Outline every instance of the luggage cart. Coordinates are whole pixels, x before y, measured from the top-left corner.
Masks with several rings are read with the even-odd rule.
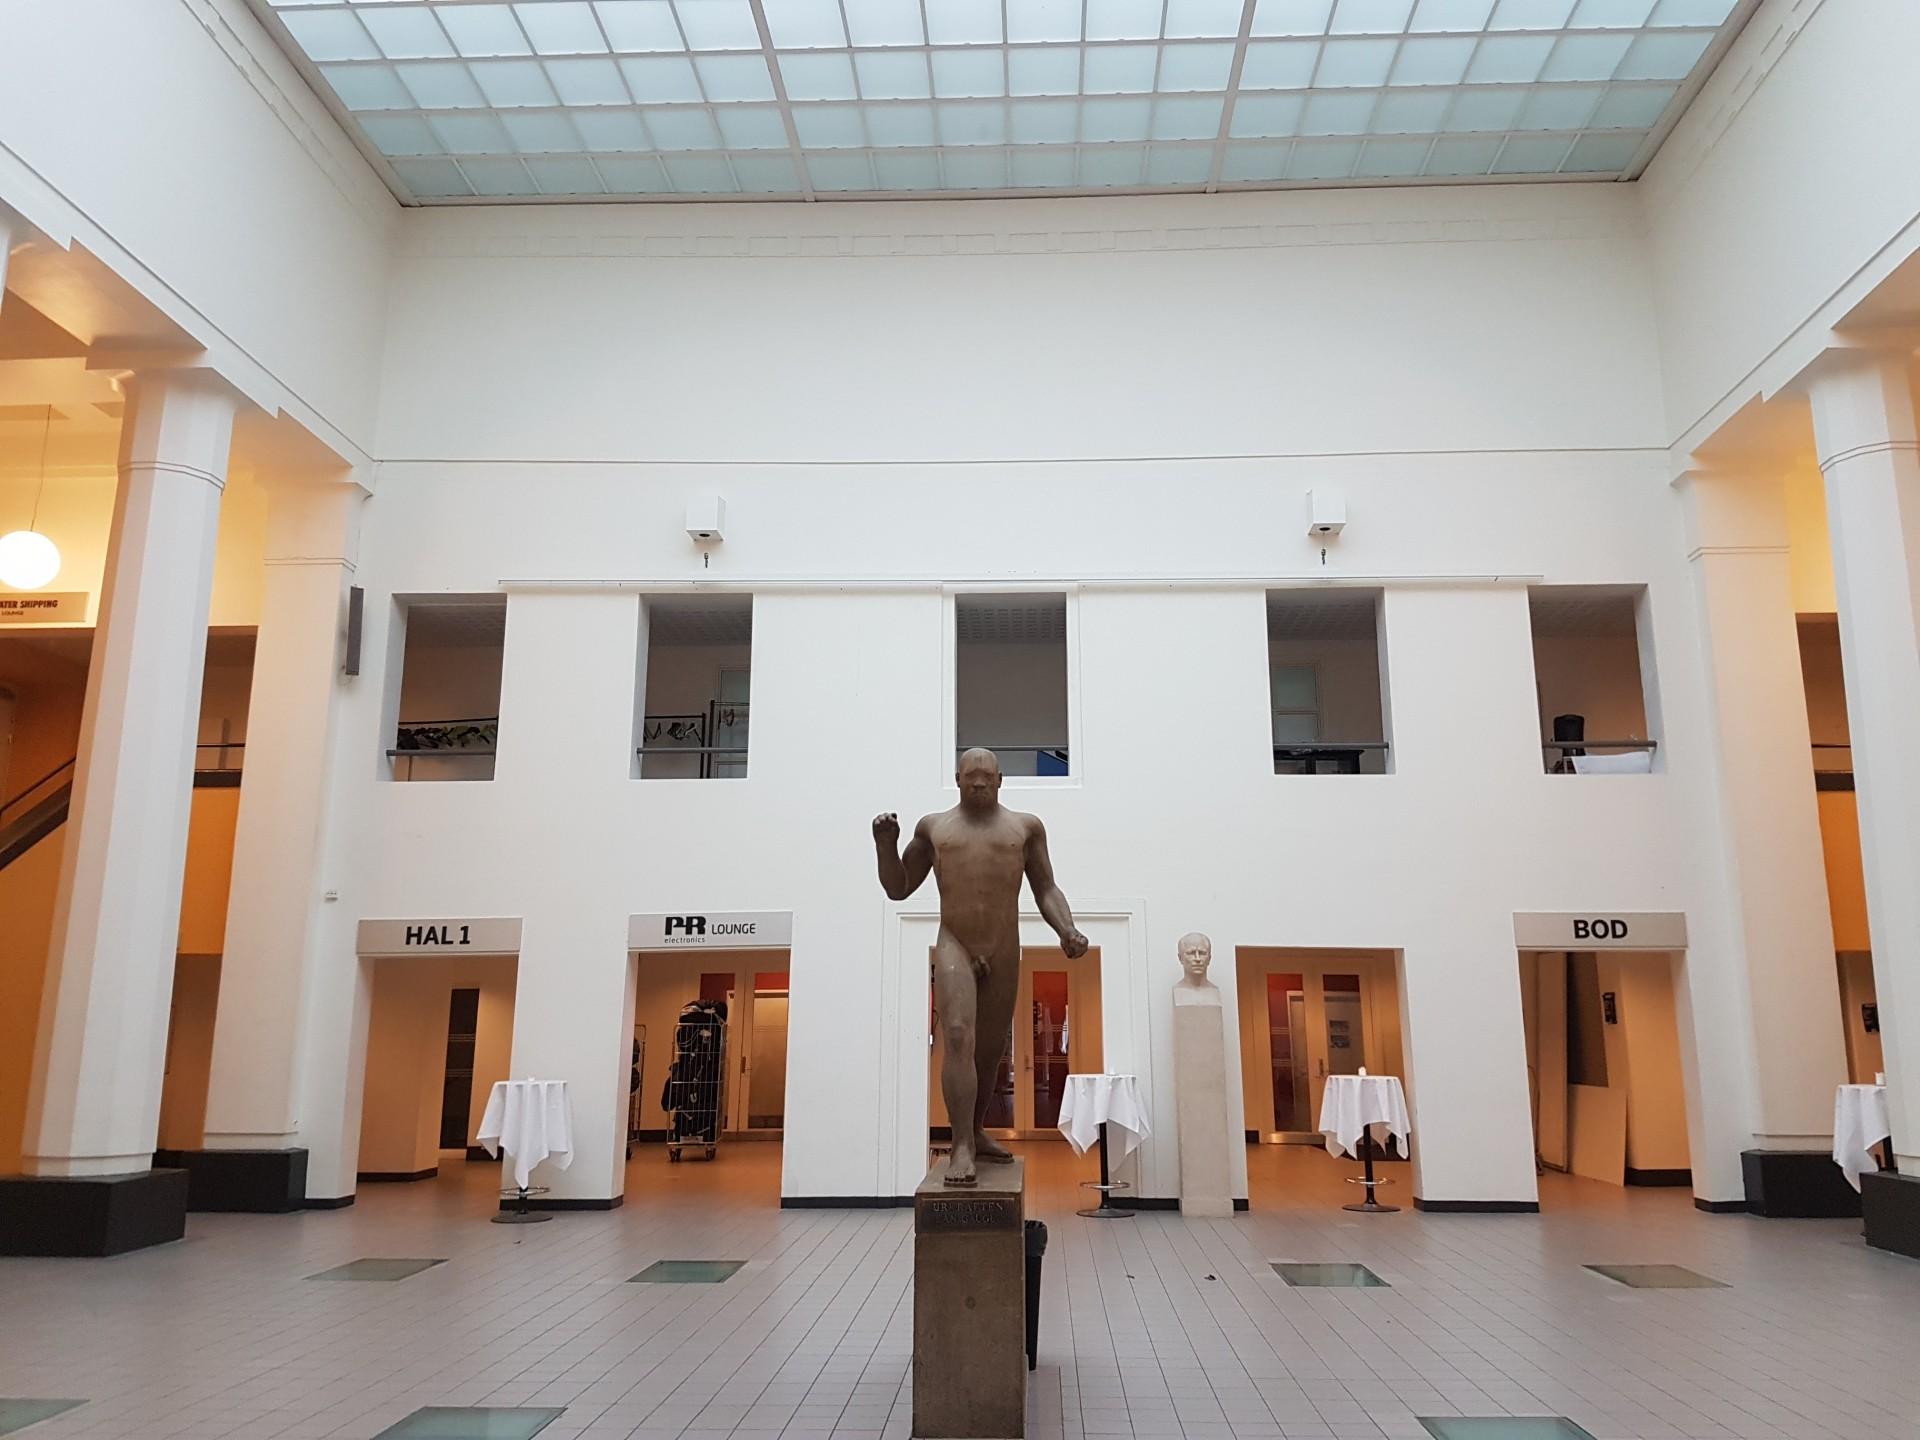
[[[723,1092],[727,1006],[725,1000],[697,1000],[683,1007],[674,1030],[674,1056],[662,1091],[661,1105],[668,1118],[668,1159],[677,1164],[684,1151],[703,1150],[705,1159],[714,1160],[720,1135]]]

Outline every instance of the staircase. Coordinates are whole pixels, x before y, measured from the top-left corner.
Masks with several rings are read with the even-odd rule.
[[[5,868],[64,823],[70,811],[75,760],[70,758],[13,797],[0,804],[0,870]]]
[[[76,757],[67,760],[0,805],[0,871],[5,869],[64,823],[70,813]],[[239,756],[245,751],[243,742],[215,743],[196,746],[195,788],[232,788],[240,783]]]

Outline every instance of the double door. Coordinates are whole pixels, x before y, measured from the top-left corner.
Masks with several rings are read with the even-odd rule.
[[[1068,1074],[1101,1072],[1102,1054],[1099,951],[1095,949],[1070,961],[1058,947],[1031,947],[1022,951],[1022,975],[1006,1047],[986,1111],[984,1128],[998,1139],[1058,1138],[1057,1125]],[[940,1096],[940,1055],[937,1032],[930,1058],[929,1090],[931,1114],[945,1115]]]
[[[1323,1143],[1317,1127],[1325,1079],[1330,1074],[1355,1074],[1364,1066],[1374,1073],[1397,1073],[1399,1066],[1398,1028],[1390,958],[1370,955],[1319,956],[1307,952],[1242,950],[1237,960],[1247,1127],[1264,1143]]]

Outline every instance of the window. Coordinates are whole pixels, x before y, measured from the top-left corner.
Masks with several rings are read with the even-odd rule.
[[[444,597],[400,602],[400,645],[402,653],[397,725],[389,755],[393,778],[405,781],[464,781],[493,779],[497,743],[506,617],[506,597],[498,596]]]
[[[1385,727],[1384,674],[1377,619],[1381,596],[1377,589],[1320,588],[1270,591],[1266,597],[1272,758],[1275,774],[1381,774],[1390,769]]]
[[[753,603],[750,595],[721,594],[692,596],[662,595],[646,601],[644,681],[641,696],[637,775],[645,779],[744,778],[748,772]]]
[[[1003,776],[1067,776],[1070,772],[1069,739],[1067,601],[1063,594],[967,594],[956,597],[956,753],[981,746],[998,754]]]
[[[1657,743],[1652,734],[1651,675],[1639,635],[1646,601],[1643,587],[1534,586],[1528,594],[1544,769],[1553,774],[1645,773],[1653,769]]]

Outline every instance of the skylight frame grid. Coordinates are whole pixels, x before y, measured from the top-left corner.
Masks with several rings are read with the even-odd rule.
[[[1666,0],[1651,0],[1641,23],[1573,24],[1596,0],[1570,0],[1567,25],[1552,27],[1495,24],[1512,0],[1470,0],[1484,12],[1473,27],[1415,29],[1424,16],[1460,0],[1328,0],[1315,27],[1295,25],[1285,36],[1262,32],[1257,16],[1274,0],[1238,0],[1238,32],[1228,36],[1224,23],[1235,0],[1133,0],[1133,15],[1094,34],[1097,0],[1081,0],[1077,39],[1018,38],[1007,28],[1012,0],[999,4],[999,41],[936,38],[927,0],[813,0],[816,24],[803,35],[786,26],[786,38],[814,43],[777,46],[766,0],[732,6],[732,30],[705,46],[682,22],[681,0],[639,0],[673,30],[655,24],[650,36],[618,38],[598,0],[249,0],[403,203],[498,203],[503,200],[816,199],[808,158],[828,153],[849,157],[877,155],[913,155],[928,149],[916,131],[874,126],[893,107],[917,106],[933,115],[932,150],[961,145],[947,130],[946,118],[999,116],[961,149],[1005,152],[1005,187],[821,191],[839,197],[1181,193],[1367,183],[1399,184],[1573,180],[1588,182],[1636,178],[1759,1],[1735,0],[1721,25],[1654,24]],[[1076,180],[1085,179],[1079,149],[1132,145],[1141,153],[1145,183],[1018,184],[1014,176],[1058,173],[1059,135],[1020,139],[1013,106],[1034,99],[1071,105]],[[303,50],[282,17],[315,14],[404,16],[433,23],[444,46],[418,30],[410,41],[393,41],[407,26],[356,25],[374,54],[318,61]],[[1448,141],[1458,149],[1498,140],[1489,172],[1513,149],[1544,156],[1564,138],[1553,167],[1498,174],[1410,175],[1379,168],[1390,154],[1404,160],[1424,143],[1429,159]],[[1246,179],[1228,173],[1230,159],[1251,146],[1316,149],[1330,159],[1350,148],[1353,173]],[[621,189],[599,167],[610,160],[616,173],[641,174],[648,155],[662,172],[724,169],[737,191],[669,194]],[[1313,46],[1312,63],[1303,83],[1250,89],[1244,79],[1250,48],[1264,42]],[[1393,83],[1413,42],[1470,41],[1458,85]],[[511,173],[516,161],[529,189],[469,196],[417,193],[395,166],[417,175],[447,165],[478,191],[465,166],[495,174]],[[628,115],[649,149],[626,145],[610,151],[583,133],[577,150],[564,143],[580,123],[557,132],[546,117],[597,112]],[[843,57],[848,80],[828,100],[793,99],[782,60],[787,57]],[[915,55],[926,69],[927,96],[871,95],[860,58]],[[1104,50],[1151,46],[1152,89],[1142,88],[1142,70],[1117,90],[1089,91],[1088,58]],[[776,113],[786,137],[785,157],[798,185],[795,189],[749,189],[733,168],[736,158],[757,178],[783,176],[776,144],[738,144],[749,113]],[[1014,79],[1018,54],[1060,51],[1072,46],[1073,92],[1019,93],[1033,82]],[[1236,135],[1235,116],[1247,98],[1299,100],[1292,136]],[[444,142],[435,117],[490,115],[511,141],[504,150],[472,152]],[[944,94],[935,57],[956,52],[995,55],[1000,93],[962,83]],[[732,98],[717,98],[701,63],[754,55],[764,65],[773,95],[753,94],[754,81],[725,87]],[[671,99],[643,95],[626,60],[683,60],[693,79]],[[1627,80],[1621,74],[1649,36],[1659,41],[1650,51],[1694,48],[1694,62],[1684,75]],[[1222,87],[1168,89],[1170,61],[1223,49],[1229,62]],[[428,105],[414,88],[437,66],[462,73],[488,105]],[[1595,123],[1615,91],[1640,96],[1643,110],[1664,88],[1668,98],[1651,124],[1609,128]],[[1124,139],[1092,139],[1090,101],[1129,101],[1136,112]],[[1454,125],[1463,97],[1484,91],[1483,106],[1514,96],[1504,130]],[[447,13],[473,7],[485,9],[496,29],[464,54]],[[1432,129],[1382,130],[1383,113],[1427,123],[1406,97],[1432,97],[1441,90],[1452,91]],[[539,194],[537,175],[597,179],[605,193],[579,196]],[[357,109],[332,87],[331,75],[362,68],[386,72],[367,81]],[[697,134],[653,134],[654,112],[704,117]],[[527,23],[526,15],[565,6],[573,17],[570,38]],[[1484,52],[1527,62],[1485,81],[1471,80]],[[1618,170],[1567,168],[1624,153],[1623,140],[1640,136],[1640,149]],[[832,111],[838,128],[826,143],[810,121],[804,135],[796,117]],[[444,147],[439,154],[399,149],[423,132]],[[1175,20],[1182,4],[1213,11],[1197,26]],[[752,16],[759,50],[744,45],[739,21]],[[437,54],[389,54],[389,44],[437,49]],[[1203,181],[1191,156],[1198,147],[1210,152]],[[890,27],[882,43],[862,43],[876,23]],[[399,94],[413,102],[405,107],[366,104]],[[1203,129],[1217,106],[1218,124],[1209,140]],[[1634,117],[1631,95],[1612,108]],[[530,141],[544,129],[558,149]],[[1564,41],[1601,41],[1575,53]],[[1596,20],[1633,13],[1599,8]],[[1157,34],[1149,39],[1147,17],[1157,11]],[[963,167],[976,174],[991,172],[984,161]],[[1583,112],[1576,100],[1584,91],[1595,97]],[[737,117],[741,125],[722,129],[722,115]],[[580,23],[590,17],[598,49]],[[512,95],[541,103],[501,103]],[[1174,81],[1190,87],[1211,77]],[[867,7],[856,26],[852,8]],[[604,61],[605,72],[580,67]],[[626,42],[646,38],[647,49]],[[1611,68],[1595,70],[1611,54]]]

